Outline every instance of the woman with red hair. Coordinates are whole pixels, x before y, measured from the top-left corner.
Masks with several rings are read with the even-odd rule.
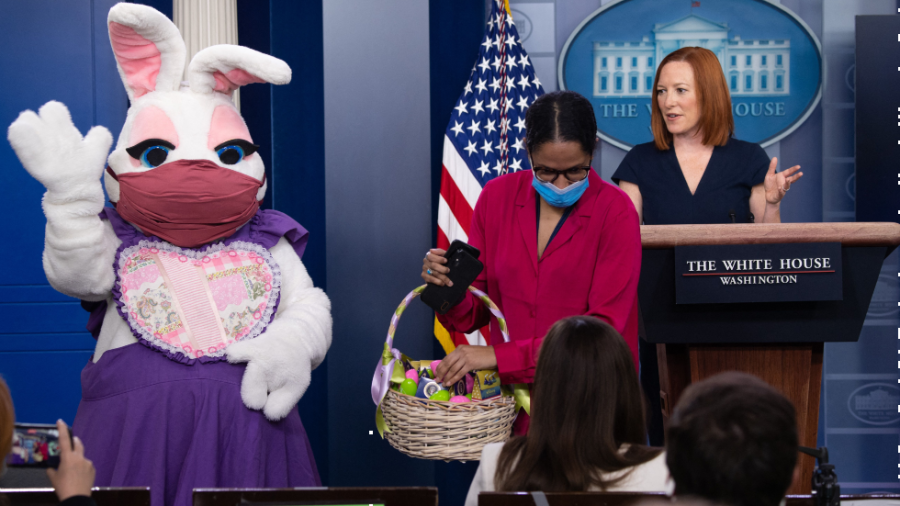
[[[628,194],[644,224],[739,223],[753,222],[780,223],[780,203],[793,182],[803,176],[798,165],[776,173],[777,157],[770,160],[760,145],[733,139],[734,127],[730,96],[719,60],[712,51],[698,47],[685,47],[671,53],[662,60],[654,82],[655,98],[652,102],[651,125],[655,141],[636,146],[628,153],[613,176],[613,180]]]
[[[653,142],[637,145],[626,155],[612,178],[631,199],[643,224],[780,223],[780,203],[790,188],[803,174],[798,166],[776,173],[777,158],[770,159],[758,144],[735,139],[731,99],[720,62],[712,51],[698,47],[684,47],[669,54],[661,62],[655,77],[651,116]],[[659,392],[656,349],[640,339],[641,382],[647,393]],[[662,429],[658,395],[651,394],[650,436],[652,444],[662,444]]]

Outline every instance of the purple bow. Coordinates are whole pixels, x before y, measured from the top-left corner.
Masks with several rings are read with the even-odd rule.
[[[395,349],[388,350],[386,344],[384,353],[377,366],[373,377],[371,390],[373,401],[378,407],[390,388],[390,380],[392,376],[395,362],[400,358],[400,352]],[[386,363],[384,362],[389,356],[393,357]]]

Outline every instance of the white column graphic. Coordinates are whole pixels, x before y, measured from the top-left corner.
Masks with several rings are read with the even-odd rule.
[[[173,0],[173,18],[184,39],[187,51],[184,74],[186,75],[188,64],[196,53],[209,46],[220,44],[238,44],[236,0]],[[238,89],[233,94],[233,100],[236,106],[240,111],[240,93]]]

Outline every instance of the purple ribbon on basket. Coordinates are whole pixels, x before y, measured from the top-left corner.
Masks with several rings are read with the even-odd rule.
[[[400,359],[400,352],[395,349],[390,349],[386,342],[384,352],[376,368],[373,378],[371,392],[374,403],[378,407],[390,388],[390,382],[393,372],[395,361]]]
[[[389,389],[395,361],[400,359],[400,353],[397,349],[392,349],[393,341],[393,336],[399,322],[400,316],[413,299],[419,295],[424,289],[426,285],[422,285],[408,294],[394,313],[392,317],[380,363],[377,367],[374,375],[371,390],[374,403],[379,406]]]

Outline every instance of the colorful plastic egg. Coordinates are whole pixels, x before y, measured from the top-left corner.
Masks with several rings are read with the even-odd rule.
[[[463,395],[458,395],[449,399],[450,402],[455,403],[466,403],[471,402],[469,398]]]
[[[435,376],[436,378],[436,371],[438,367],[441,362],[441,360],[436,360],[431,362],[430,367],[430,368],[432,372]]]
[[[441,401],[445,401],[445,402],[450,400],[450,395],[449,391],[445,390],[441,390],[429,397],[430,400]]]
[[[415,370],[409,370],[407,371],[406,372],[406,378],[413,381],[418,385],[419,377]]]
[[[415,396],[417,389],[417,383],[411,379],[405,379],[400,385],[400,392],[406,395]]]

